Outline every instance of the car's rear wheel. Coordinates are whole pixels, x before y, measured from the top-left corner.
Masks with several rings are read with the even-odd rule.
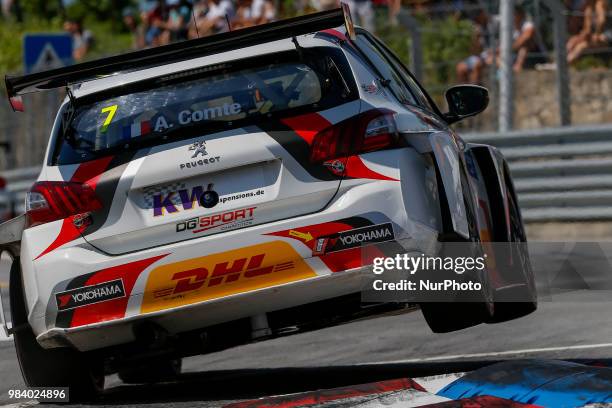
[[[121,369],[118,373],[119,377],[124,383],[129,384],[156,383],[155,382],[174,380],[181,374],[182,359],[161,359],[137,366],[125,368]]]
[[[75,401],[90,400],[94,398],[104,389],[104,377],[102,361],[73,349],[69,348],[44,349],[38,342],[28,322],[20,270],[19,257],[13,261],[10,273],[10,303],[12,323],[16,329],[13,335],[16,352],[24,381],[29,387],[68,387],[70,400]]]
[[[445,333],[459,330],[473,326],[492,319],[496,312],[494,300],[492,291],[488,277],[488,273],[485,269],[477,276],[473,275],[464,277],[468,280],[476,281],[482,285],[481,290],[476,293],[459,293],[449,294],[448,300],[444,302],[424,302],[420,304],[421,311],[428,325],[433,332],[438,333]],[[465,244],[475,248],[481,248],[479,243]],[[458,276],[456,275],[450,279],[459,280]],[[474,257],[480,256],[475,253]]]

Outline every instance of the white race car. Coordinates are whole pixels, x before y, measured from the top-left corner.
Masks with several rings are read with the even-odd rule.
[[[332,322],[361,312],[363,281],[371,276],[373,258],[403,253],[436,255],[441,242],[525,242],[525,235],[508,168],[501,154],[490,146],[466,144],[448,125],[486,109],[489,94],[482,86],[455,86],[446,92],[450,112],[443,114],[398,58],[372,34],[353,26],[343,8],[19,77],[8,77],[6,83],[12,107],[23,109],[19,95],[64,86],[67,94],[53,125],[42,172],[26,198],[27,215],[6,225],[0,241],[15,254],[10,283],[13,335],[23,375],[28,386],[70,386],[74,398],[102,390],[105,373],[118,372],[125,381],[149,381],[177,374],[181,358],[298,331],[317,322]],[[433,331],[442,332],[464,327],[465,320],[491,321],[524,315],[537,307],[532,272],[524,252],[514,251],[509,262],[520,266],[521,273],[513,278],[488,270],[472,278],[483,284],[476,302],[421,304],[423,313]],[[496,296],[506,288],[521,288],[527,296],[524,302],[504,303]]]

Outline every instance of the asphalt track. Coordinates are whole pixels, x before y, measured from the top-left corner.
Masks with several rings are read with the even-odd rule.
[[[91,406],[170,407],[219,407],[231,402],[259,397],[370,382],[393,378],[430,376],[450,372],[468,371],[494,360],[521,358],[595,359],[612,357],[612,293],[608,291],[573,291],[541,299],[538,311],[528,317],[493,325],[481,325],[450,334],[434,334],[430,332],[419,311],[344,324],[339,326],[248,345],[213,354],[184,359],[184,373],[176,382],[153,385],[124,385],[114,376],[108,377],[105,395]],[[7,394],[8,389],[23,389],[23,384],[11,341],[0,341],[0,406],[28,406],[33,402],[9,400]],[[0,275],[0,283],[8,280],[6,275]]]

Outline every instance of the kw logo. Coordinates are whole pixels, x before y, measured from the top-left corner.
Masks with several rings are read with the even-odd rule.
[[[216,265],[210,275],[207,268],[197,268],[176,273],[172,276],[172,280],[176,282],[175,286],[159,290],[154,293],[154,297],[163,297],[173,295],[179,295],[186,292],[197,290],[203,287],[210,287],[235,282],[241,279],[246,279],[264,275],[275,272],[293,269],[295,262],[291,261],[263,267],[262,266],[265,254],[259,254],[250,258],[243,258],[233,261],[230,267],[230,262],[223,262]]]
[[[146,286],[141,311],[144,313],[172,308],[227,296],[314,277],[317,275],[290,244],[282,241],[274,241],[247,247],[159,266],[151,271]]]

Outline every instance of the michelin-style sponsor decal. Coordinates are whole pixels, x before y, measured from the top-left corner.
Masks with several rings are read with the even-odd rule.
[[[114,299],[121,298],[126,296],[122,278],[115,280],[94,285],[86,286],[55,294],[58,310],[61,311],[77,308]]]
[[[315,277],[316,273],[311,268],[293,248],[290,244],[280,241],[274,241],[160,266],[154,269],[149,276],[146,287],[141,310],[144,313],[162,310],[282,284]]]
[[[176,227],[176,232],[190,231],[195,234],[217,228],[221,231],[225,231],[233,229],[245,227],[253,224],[255,211],[257,207],[249,207],[216,214],[193,218],[177,224]]]
[[[320,255],[326,253],[339,251],[370,244],[391,241],[395,239],[393,229],[391,222],[349,230],[325,237],[319,237],[315,243],[313,250],[313,255]]]

